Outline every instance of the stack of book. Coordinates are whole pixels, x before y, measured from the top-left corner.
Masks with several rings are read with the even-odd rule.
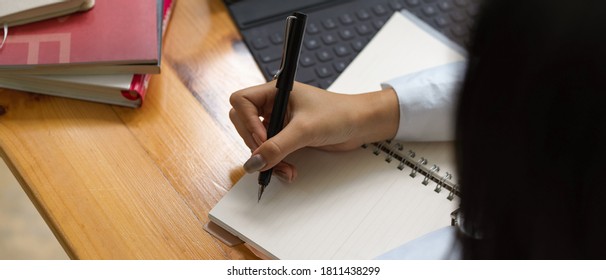
[[[0,87],[131,107],[140,107],[145,96],[147,84],[151,75],[160,73],[162,35],[170,16],[173,0],[22,0],[20,1],[3,1],[0,5],[0,23],[4,28],[3,40],[0,49]]]

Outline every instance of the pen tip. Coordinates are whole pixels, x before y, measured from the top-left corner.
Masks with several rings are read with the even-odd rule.
[[[259,185],[259,191],[257,193],[257,202],[258,204],[260,200],[261,202],[261,197],[263,194],[263,185]]]
[[[258,201],[259,203],[262,196],[265,188],[265,186],[263,185],[259,185],[258,192]]]

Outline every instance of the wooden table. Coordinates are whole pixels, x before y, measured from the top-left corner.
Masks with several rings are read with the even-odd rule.
[[[208,220],[207,213],[244,173],[241,164],[251,155],[228,119],[229,95],[236,90],[265,82],[220,0],[177,0],[164,41],[161,74],[152,78],[143,108],[133,109],[9,90],[0,89],[0,152],[70,257],[74,259],[249,259],[254,257],[245,246],[227,247],[203,230],[203,226]]]

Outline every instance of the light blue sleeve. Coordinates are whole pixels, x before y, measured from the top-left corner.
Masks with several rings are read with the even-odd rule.
[[[461,259],[461,247],[456,238],[456,232],[457,228],[452,226],[448,226],[429,233],[393,249],[384,254],[377,257],[378,260],[446,260]]]
[[[454,131],[456,98],[465,73],[466,61],[461,61],[423,70],[390,80],[382,84],[383,88],[391,87],[396,91],[400,107],[400,125],[394,140],[407,141],[449,141],[454,140]]]

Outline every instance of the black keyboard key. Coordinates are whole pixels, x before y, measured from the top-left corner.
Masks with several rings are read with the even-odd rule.
[[[323,88],[325,89],[325,87],[324,87],[318,82],[314,81],[314,82],[309,83],[309,85],[314,86],[319,88]]]
[[[346,62],[342,61],[338,61],[333,63],[333,67],[337,73],[339,73],[343,72],[346,68],[348,64]]]
[[[356,52],[360,52],[364,47],[366,44],[366,42],[365,41],[361,39],[357,39],[351,43],[352,47]]]
[[[355,35],[351,29],[347,28],[348,29],[344,29],[340,31],[339,32],[339,37],[343,40],[347,40],[351,39],[355,37]]]
[[[393,0],[389,2],[390,7],[394,10],[397,11],[398,11],[404,8],[401,2],[397,0]]]
[[[304,77],[303,76],[301,80],[297,80],[305,84],[312,85],[316,84],[315,79],[311,79],[311,77],[315,77],[316,76],[315,73],[314,73]]]
[[[322,21],[322,25],[327,29],[333,29],[337,27],[337,23],[332,19],[326,19]]]
[[[259,53],[259,58],[263,63],[267,63],[278,60],[281,60],[281,55],[280,51],[270,50],[272,49]]]
[[[299,62],[301,66],[306,67],[312,66],[315,65],[316,62],[314,58],[308,54],[301,54]]]
[[[366,24],[364,22],[363,24],[356,26],[356,30],[359,35],[367,35],[374,31]]]
[[[275,33],[270,36],[270,40],[273,44],[278,45],[278,44],[282,44],[284,39],[282,33]]]
[[[357,11],[356,15],[358,18],[358,19],[362,20],[366,20],[370,18],[372,16],[365,10],[361,10]]]
[[[305,47],[309,50],[313,50],[318,48],[322,45],[321,44],[319,40],[315,38],[310,38],[304,41],[304,43]]]
[[[338,41],[337,37],[336,37],[332,34],[329,33],[322,36],[322,40],[324,43],[324,44],[328,45],[336,43]]]
[[[377,5],[372,8],[372,9],[375,14],[379,16],[386,15],[389,11],[382,5]]]
[[[377,31],[378,30],[381,29],[384,24],[386,23],[385,20],[379,19],[373,21],[373,25]]]
[[[271,77],[275,76],[278,71],[280,66],[279,63],[272,63],[272,64],[265,67],[266,71]]]
[[[334,51],[337,56],[342,57],[346,56],[350,54],[351,54],[351,52],[349,48],[345,45],[338,45],[334,47]]]
[[[329,78],[327,79],[323,80],[325,81],[320,82],[320,86],[323,88],[327,88],[336,80],[333,78]]]
[[[316,74],[321,78],[325,78],[329,77],[334,74],[333,73],[331,69],[325,66],[321,66],[316,68]]]
[[[438,7],[443,11],[448,11],[452,10],[453,7],[449,1],[441,1],[438,3]]]
[[[406,3],[412,7],[416,6],[420,4],[420,0],[406,0]]]
[[[430,5],[423,7],[422,10],[425,15],[429,17],[436,15],[437,13],[436,9],[432,6],[428,6]]]
[[[438,27],[442,28],[448,25],[449,23],[449,22],[446,18],[442,16],[439,16],[435,18],[434,21],[438,26]]]
[[[258,37],[252,40],[252,45],[254,49],[260,50],[265,48],[269,46],[268,42],[264,38]]]
[[[308,23],[306,27],[306,32],[309,34],[316,34],[320,32],[321,31],[319,27],[314,23]]]
[[[320,61],[325,62],[331,60],[333,57],[331,53],[329,51],[325,50],[321,50],[316,53],[316,56]]]
[[[354,19],[351,15],[346,13],[346,14],[341,15],[339,18],[339,20],[342,24],[347,25],[354,23]]]

